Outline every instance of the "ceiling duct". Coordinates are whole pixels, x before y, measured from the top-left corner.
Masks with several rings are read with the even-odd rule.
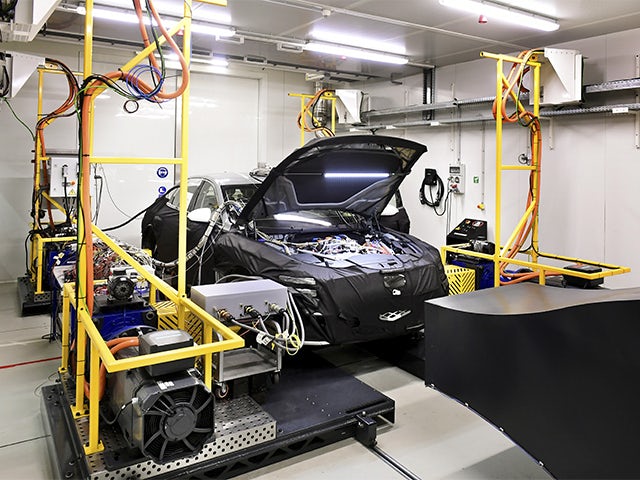
[[[28,42],[33,40],[48,19],[61,2],[61,0],[19,0],[13,10],[5,13],[4,17],[0,23],[0,42],[16,41],[17,42]]]

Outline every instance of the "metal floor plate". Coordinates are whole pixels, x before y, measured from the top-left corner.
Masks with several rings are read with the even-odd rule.
[[[249,396],[243,396],[238,398],[217,403],[215,407],[215,438],[204,446],[198,454],[163,464],[158,464],[149,460],[113,470],[108,470],[104,452],[86,456],[91,480],[142,479],[154,477],[174,470],[196,465],[200,463],[275,439],[276,435],[276,421],[267,413]],[[101,429],[101,439],[105,446],[105,453],[127,447],[122,439],[122,435],[115,429]],[[84,443],[88,441],[88,416],[75,421],[80,440]],[[73,391],[68,383],[65,389],[69,403],[73,401]]]

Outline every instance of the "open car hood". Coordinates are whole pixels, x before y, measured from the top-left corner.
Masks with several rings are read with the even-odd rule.
[[[293,152],[271,171],[241,212],[239,220],[243,222],[270,217],[279,213],[312,210],[337,210],[353,212],[369,218],[378,215],[398,189],[402,181],[410,172],[413,165],[427,149],[424,145],[400,138],[370,135],[359,135],[326,138],[313,140]]]

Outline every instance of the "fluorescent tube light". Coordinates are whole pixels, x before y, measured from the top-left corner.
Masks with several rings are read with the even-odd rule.
[[[442,5],[464,11],[468,13],[481,14],[493,20],[506,22],[544,31],[553,31],[558,30],[559,24],[555,19],[535,14],[509,6],[486,0],[439,0]]]
[[[138,24],[138,18],[136,14],[130,11],[119,10],[99,8],[93,8],[93,17],[96,18],[120,22],[125,23],[129,23]],[[86,15],[86,8],[78,12],[83,15]],[[149,19],[145,15],[145,24],[149,25]]]
[[[314,224],[327,227],[331,226],[331,223],[327,221],[308,217],[294,214],[279,213],[274,215],[275,220],[290,221],[308,223]]]
[[[206,34],[218,37],[231,37],[235,35],[235,29],[230,27],[225,27],[213,25],[214,24],[197,23],[193,22],[191,26],[192,32]],[[169,28],[176,23],[168,20],[164,25],[170,25]]]
[[[386,63],[402,65],[408,63],[408,58],[397,55],[354,47],[313,41],[310,41],[302,46],[305,50],[347,57]]]
[[[404,46],[374,39],[345,34],[340,32],[336,32],[325,30],[314,29],[310,34],[314,39],[325,42],[329,42],[334,44],[345,45],[399,55],[406,55],[406,50]]]
[[[214,5],[207,5],[197,2],[193,2],[192,12],[193,20],[227,25],[232,23],[231,15],[226,7]],[[153,2],[160,15],[167,15],[181,18],[183,14],[184,10],[183,2],[174,0],[156,0]],[[131,11],[132,9],[132,4],[131,0],[94,0],[94,8],[99,8],[103,7],[112,8],[120,8]],[[144,2],[141,2],[144,11]]]
[[[390,176],[390,174],[386,172],[328,172],[324,174],[324,178],[386,178]]]
[[[195,63],[211,65],[218,67],[228,67],[229,63],[225,57],[213,56],[209,57],[205,56],[191,56],[191,62]],[[164,58],[169,61],[179,61],[178,55],[172,52],[164,54]],[[155,58],[159,58],[157,54]]]
[[[96,18],[126,23],[137,24],[139,21],[135,12],[128,10],[120,10],[104,8],[94,8],[93,13],[94,18]],[[220,26],[212,24],[194,22],[191,26],[192,32],[199,33],[220,37],[230,37],[235,35],[235,29],[230,27]],[[167,19],[163,21],[165,28],[170,29],[178,23],[176,20]],[[148,16],[145,14],[143,18],[146,25],[150,23]],[[77,10],[81,14],[86,14],[86,10]]]

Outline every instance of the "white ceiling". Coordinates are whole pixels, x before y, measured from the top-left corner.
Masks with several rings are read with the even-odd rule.
[[[524,9],[556,18],[560,25],[559,30],[550,33],[509,25],[492,18],[485,24],[479,24],[478,16],[441,6],[438,0],[325,0],[321,3],[302,0],[228,0],[228,7],[220,7],[194,3],[194,18],[220,10],[231,16],[228,22],[244,40],[244,44],[234,44],[215,40],[204,35],[194,34],[194,52],[227,55],[238,61],[245,59],[342,73],[345,79],[351,74],[385,78],[394,78],[416,73],[426,66],[442,66],[477,59],[482,49],[496,53],[508,53],[640,27],[640,1],[634,0],[501,0]],[[411,62],[406,66],[388,65],[344,58],[311,52],[284,52],[277,49],[278,41],[296,40],[302,42],[309,39],[314,28],[345,34],[355,35],[403,46]],[[139,42],[137,26],[96,19],[94,35],[116,42]],[[47,24],[49,38],[81,34],[83,17],[75,13],[56,11]],[[155,0],[154,4],[161,10],[164,3],[174,7],[183,3],[179,0]],[[117,4],[120,0],[94,0],[106,4]],[[68,5],[83,3],[78,0],[65,0]]]

